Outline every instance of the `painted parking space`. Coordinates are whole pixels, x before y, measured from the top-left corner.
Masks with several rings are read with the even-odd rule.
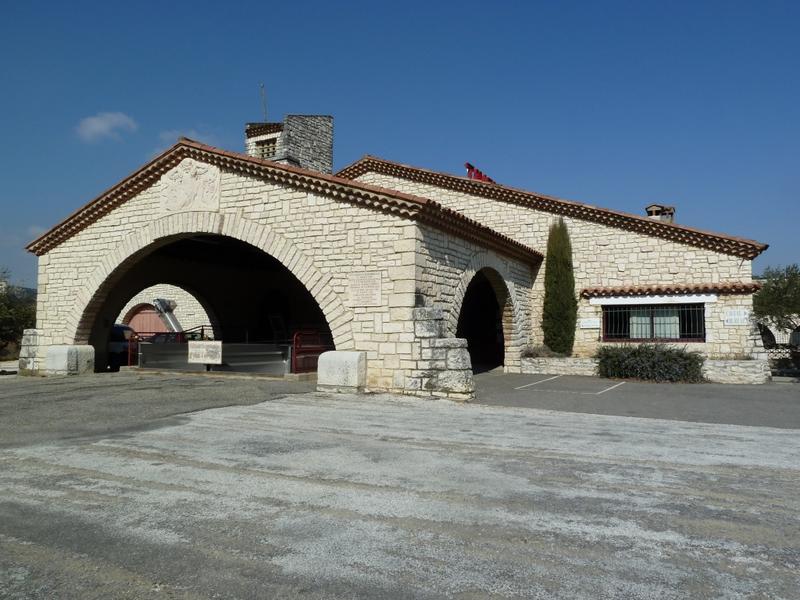
[[[514,374],[496,370],[476,374],[476,403],[499,406],[533,408],[559,411],[686,421],[800,429],[800,394],[794,386],[775,384],[753,385],[695,384],[656,383],[631,380],[622,381],[595,377],[542,374]]]
[[[530,376],[530,380],[520,383],[518,379],[510,383],[515,391],[526,393],[530,392],[539,393],[562,393],[584,395],[600,395],[608,393],[622,386],[627,382],[611,380],[595,377],[554,375],[537,375]]]

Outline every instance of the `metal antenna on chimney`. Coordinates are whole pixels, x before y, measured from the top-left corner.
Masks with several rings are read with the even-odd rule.
[[[265,86],[263,82],[260,85],[260,91],[264,121],[265,123],[267,120],[267,103],[266,99]]]

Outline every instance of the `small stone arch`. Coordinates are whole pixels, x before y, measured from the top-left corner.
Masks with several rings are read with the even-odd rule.
[[[142,310],[144,309],[153,307],[153,305],[149,303],[143,302],[139,302],[126,311],[123,317],[119,322],[123,324],[128,325],[133,317]]]
[[[511,278],[508,263],[492,252],[483,252],[474,256],[469,265],[463,272],[454,294],[452,304],[446,322],[448,334],[452,336],[456,335],[459,319],[468,287],[478,273],[482,273],[487,277],[501,308],[501,313],[505,351],[504,365],[506,369],[518,366],[522,349],[525,342],[523,333],[524,329],[522,321],[523,317],[516,295],[516,286]]]
[[[332,288],[330,275],[322,273],[315,267],[311,258],[305,255],[290,241],[268,227],[237,214],[223,214],[199,211],[171,214],[151,221],[148,225],[132,232],[119,243],[114,251],[110,252],[87,279],[84,287],[77,295],[66,324],[67,331],[74,344],[87,344],[95,316],[112,286],[143,256],[177,239],[197,234],[214,234],[228,237],[250,244],[276,259],[302,284],[315,300],[327,320],[337,349],[353,349],[351,320],[340,298]]]
[[[174,300],[178,298],[178,306],[176,313],[182,326],[188,328],[199,325],[211,326],[207,333],[217,339],[221,339],[222,335],[221,325],[211,305],[194,289],[184,284],[178,285],[174,283],[165,282],[143,288],[132,296],[120,313],[118,322],[129,326],[132,317],[143,307],[153,307],[152,301],[153,297],[162,297]],[[188,308],[193,319],[185,320],[183,314],[188,307],[181,303],[186,300],[189,296]],[[144,294],[151,291],[149,295]]]

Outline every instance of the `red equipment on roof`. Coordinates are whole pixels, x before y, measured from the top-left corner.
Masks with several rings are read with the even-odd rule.
[[[468,162],[464,164],[467,169],[467,177],[471,179],[493,183],[495,183],[495,181],[471,164]]]

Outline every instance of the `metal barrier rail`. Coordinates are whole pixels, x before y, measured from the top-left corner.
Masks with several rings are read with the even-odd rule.
[[[210,325],[201,325],[179,332],[136,332],[133,338],[128,341],[128,367],[138,363],[139,343],[174,344],[180,344],[185,343],[190,340],[204,340],[208,339],[207,332],[214,332]]]
[[[227,343],[222,345],[222,364],[218,365],[197,364],[188,362],[188,344],[152,343],[144,342],[140,345],[139,368],[190,371],[199,371],[246,372],[282,376],[288,372],[291,350],[287,344],[249,344]]]
[[[335,348],[331,334],[324,334],[315,330],[297,331],[293,336],[292,341],[292,358],[291,373],[300,373],[315,372],[317,369],[319,356],[324,352]]]
[[[229,371],[254,372],[274,374],[316,372],[319,356],[324,352],[335,348],[331,334],[313,330],[301,330],[294,334],[290,343],[222,343],[223,364],[209,367],[214,371]],[[188,360],[188,341],[205,339],[203,327],[181,332],[140,332],[129,344],[128,365],[138,364],[142,368],[153,368],[191,370],[201,370],[206,368],[202,365],[189,365]]]

